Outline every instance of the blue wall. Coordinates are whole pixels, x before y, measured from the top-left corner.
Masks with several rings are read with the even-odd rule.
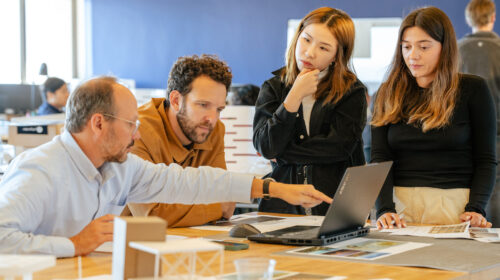
[[[152,88],[165,88],[170,67],[179,56],[206,53],[216,54],[228,63],[234,74],[233,83],[253,83],[259,85],[271,76],[270,72],[283,65],[286,42],[287,19],[301,18],[313,9],[323,6],[329,6],[342,9],[355,18],[366,17],[403,17],[414,8],[426,5],[434,5],[445,11],[451,19],[459,38],[470,32],[464,18],[464,10],[468,0],[442,0],[438,1],[420,0],[341,0],[333,1],[311,0],[127,0],[91,0],[93,75],[112,74],[122,78],[131,78],[136,80],[137,87]],[[499,33],[498,23],[495,29]]]

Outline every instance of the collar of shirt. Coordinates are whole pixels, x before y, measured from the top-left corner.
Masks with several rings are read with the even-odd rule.
[[[488,31],[478,31],[480,32],[473,33],[468,35],[469,37],[480,38],[497,38],[499,37],[496,33]]]
[[[63,113],[63,111],[48,103],[46,103],[48,108],[50,108],[53,112],[58,113]]]
[[[52,114],[56,114],[63,113],[63,111],[53,106],[47,102],[45,101],[38,109],[37,113],[40,115]]]
[[[90,182],[97,180],[101,185],[110,179],[115,175],[112,168],[110,166],[111,163],[106,162],[100,167],[100,171],[94,166],[90,160],[84,153],[71,134],[70,132],[64,131],[61,136],[61,141],[63,146],[70,156],[75,163],[82,175]]]

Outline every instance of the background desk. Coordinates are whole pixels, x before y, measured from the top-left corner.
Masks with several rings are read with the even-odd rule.
[[[274,258],[277,262],[276,269],[281,270],[342,276],[346,276],[350,279],[378,279],[382,278],[401,279],[472,279],[465,273],[422,268],[404,267],[358,263],[343,261],[321,260],[314,260],[303,258],[272,255],[270,254],[292,248],[292,246],[262,244],[251,242],[249,250],[235,251],[225,251],[224,262],[224,273],[230,273],[235,271],[233,260],[246,257],[269,257]],[[82,277],[86,277],[104,274],[111,274],[111,254],[107,253],[93,253],[88,256],[82,258]],[[78,277],[78,258],[68,258],[66,259],[59,259],[56,266],[35,274],[34,279],[70,278],[75,279]],[[221,232],[201,230],[186,228],[168,229],[169,234],[193,237],[203,237],[216,234]]]

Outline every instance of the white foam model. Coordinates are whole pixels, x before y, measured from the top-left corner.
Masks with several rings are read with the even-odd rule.
[[[31,280],[33,273],[56,265],[56,257],[51,255],[6,255],[0,254],[0,276],[3,276],[5,280],[15,279],[13,278],[22,276],[22,280]]]
[[[194,238],[188,238],[190,239],[176,240],[165,242],[130,242],[129,247],[134,249],[152,254],[155,256],[155,268],[154,277],[156,280],[159,276],[160,260],[169,268],[163,276],[176,276],[179,268],[184,268],[189,274],[188,278],[193,279],[197,277],[196,275],[205,275],[208,273],[213,273],[210,267],[217,259],[219,256],[219,275],[223,274],[224,252],[224,247],[222,245],[202,239]],[[198,257],[197,253],[201,252],[213,252],[212,257],[206,261]],[[171,263],[164,255],[168,254],[175,254],[174,261]],[[201,268],[197,270],[196,265],[201,264]]]

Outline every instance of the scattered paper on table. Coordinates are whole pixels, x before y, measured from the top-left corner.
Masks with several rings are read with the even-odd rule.
[[[281,217],[265,215],[261,215],[257,216],[253,214],[242,214],[233,216],[230,220],[218,222],[214,224],[209,224],[201,226],[196,226],[191,228],[205,230],[230,231],[233,226],[239,224],[250,224],[258,229],[262,232],[267,232],[297,225],[312,226],[319,226],[322,224],[324,217],[322,216],[287,217]]]
[[[349,259],[374,260],[385,257],[424,247],[432,245],[428,243],[424,243],[388,240],[361,238],[353,239],[325,246],[303,247],[290,250],[286,252],[288,253],[300,255],[312,255],[328,257],[337,257]]]
[[[470,229],[469,227],[470,238],[481,242],[492,243],[500,243],[500,228],[483,228],[471,227]]]
[[[460,238],[471,239],[482,242],[493,243],[500,243],[500,228],[487,228],[469,227],[469,222],[465,222],[465,223],[449,225],[431,226],[409,226],[405,228],[383,229],[379,232],[387,232],[393,235],[404,235],[439,238]]]
[[[428,226],[409,226],[405,228],[401,228],[387,229],[380,230],[380,232],[389,232],[393,235],[400,235],[419,236],[423,237],[444,238],[470,238],[469,231],[469,222],[465,222],[460,224]]]

